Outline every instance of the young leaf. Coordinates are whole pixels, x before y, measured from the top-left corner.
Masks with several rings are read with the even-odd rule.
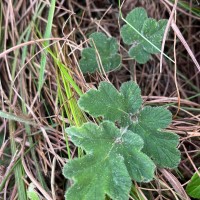
[[[118,45],[116,39],[112,37],[111,38],[107,38],[105,34],[101,33],[94,33],[90,35],[90,42],[91,48],[87,48],[83,49],[82,53],[82,57],[79,64],[80,64],[81,71],[84,73],[88,73],[86,72],[92,73],[96,71],[103,71],[99,69],[102,67],[107,72],[111,71],[117,68],[121,65],[121,56],[117,53],[118,49]]]
[[[129,129],[133,131],[135,133],[141,136],[144,141],[144,147],[142,151],[152,158],[157,165],[161,167],[165,167],[172,168],[177,167],[177,166],[180,161],[180,153],[176,147],[178,143],[178,136],[170,132],[164,131],[162,129],[167,127],[171,121],[171,113],[167,110],[162,107],[148,107],[148,106],[141,110],[141,111],[134,122],[130,127]]]
[[[146,63],[150,58],[150,55],[153,54],[159,53],[159,49],[161,49],[161,43],[166,26],[167,22],[167,20],[161,20],[157,22],[156,20],[147,17],[147,14],[144,8],[136,8],[133,10],[127,15],[126,20],[128,23],[121,28],[121,35],[124,42],[125,43],[129,45],[132,45],[130,49],[129,50],[129,55],[133,58],[139,63],[142,64]]]
[[[194,173],[194,174],[191,179],[186,188],[186,190],[188,194],[189,195],[194,198],[198,198],[199,200],[200,196],[200,175],[199,177],[198,173]],[[199,172],[200,174],[200,169]]]
[[[27,193],[28,199],[33,200],[40,200],[40,199],[36,191],[35,191],[33,183],[29,183],[31,184],[29,185]]]
[[[138,86],[138,85],[133,82],[129,82],[123,83],[120,89],[120,94],[118,91],[111,83],[105,82],[101,82],[99,86],[98,90],[91,89],[79,99],[78,103],[80,107],[81,108],[93,116],[96,117],[102,116],[107,120],[114,121],[112,122],[118,121],[121,125],[123,128],[131,123],[131,117],[140,107],[142,103],[142,99],[140,94],[141,92]]]
[[[74,185],[66,192],[66,200],[83,199],[87,199],[104,200],[106,195],[113,199],[118,199],[129,200],[128,196],[131,186],[131,178],[139,182],[148,182],[153,178],[155,166],[149,157],[142,153],[141,150],[143,146],[143,141],[140,136],[128,130],[119,130],[112,122],[104,121],[98,126],[92,123],[87,123],[78,128],[75,127],[67,128],[67,132],[76,146],[83,148],[87,153],[84,157],[75,159],[68,162],[64,167],[63,173],[66,177],[74,180]]]

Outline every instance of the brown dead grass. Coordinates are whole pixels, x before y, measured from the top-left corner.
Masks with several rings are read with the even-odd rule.
[[[200,165],[199,153],[200,149],[200,86],[199,71],[181,41],[177,38],[175,49],[176,54],[174,59],[174,35],[178,33],[172,30],[166,39],[165,52],[176,61],[176,66],[163,57],[162,70],[160,74],[160,56],[153,56],[152,60],[144,65],[138,65],[135,61],[128,59],[127,52],[120,38],[119,29],[123,23],[119,18],[118,2],[114,0],[88,0],[84,1],[71,0],[67,1],[58,1],[55,14],[52,35],[52,50],[59,50],[61,62],[71,67],[73,78],[84,92],[90,87],[96,86],[101,80],[109,79],[118,89],[123,82],[132,79],[140,85],[145,104],[158,105],[168,105],[174,116],[173,122],[169,128],[180,136],[179,148],[182,154],[182,159],[178,170],[158,170],[155,181],[149,184],[136,185],[143,196],[147,190],[151,199],[190,199],[185,192],[185,187],[188,181]],[[49,55],[47,58],[47,65],[45,73],[45,82],[42,92],[42,99],[37,93],[36,83],[38,79],[38,70],[40,66],[40,51],[43,50],[39,36],[34,24],[28,41],[23,38],[20,44],[28,48],[24,66],[19,66],[22,58],[22,48],[16,47],[23,32],[33,19],[33,16],[39,1],[17,1],[13,0],[7,1],[3,0],[1,3],[2,22],[0,42],[1,53],[0,64],[0,109],[4,111],[11,111],[16,115],[25,119],[34,121],[38,126],[31,126],[31,134],[35,143],[35,150],[40,168],[47,184],[49,194],[52,199],[64,199],[65,183],[62,173],[62,168],[67,158],[67,151],[63,131],[61,112],[62,104],[58,108],[57,97],[56,67]],[[100,31],[117,38],[121,45],[120,51],[123,55],[123,65],[120,70],[104,75],[97,74],[89,76],[84,79],[78,68],[78,62],[82,48],[87,46],[87,39],[89,34],[96,31]],[[15,158],[6,152],[10,145],[8,120],[1,119],[0,133],[5,138],[0,150],[0,157],[3,162],[0,168],[0,182],[19,158],[23,156],[22,164],[25,169],[24,180],[27,186],[34,180],[38,181],[33,160],[30,153],[23,155],[30,146],[27,137],[24,125],[16,122],[14,136],[16,141],[20,146]],[[193,53],[196,60],[200,61],[199,29],[199,18],[178,7],[176,11],[176,24]],[[157,1],[147,0],[139,1],[125,0],[122,9],[124,16],[134,7],[141,6],[145,8],[150,16],[157,19],[170,17],[173,6],[168,0]],[[0,194],[0,199],[17,199],[17,186],[11,173],[5,184],[4,190]],[[45,22],[47,17],[48,1],[43,1],[46,6],[38,17],[38,31],[44,33]],[[27,114],[22,113],[21,97],[26,104]],[[16,58],[16,71],[14,75],[14,83],[12,78],[13,62]],[[72,158],[75,154],[76,148],[70,143]],[[36,191],[42,193],[41,182]],[[13,92],[13,98],[9,100],[9,94]],[[66,124],[69,124],[69,119],[65,118]],[[15,48],[9,52],[5,51],[10,48]],[[191,1],[191,5],[196,3]],[[51,127],[54,122],[55,127]]]

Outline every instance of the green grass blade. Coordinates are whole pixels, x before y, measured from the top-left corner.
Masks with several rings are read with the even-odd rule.
[[[35,164],[36,171],[38,178],[39,181],[44,189],[47,190],[47,187],[43,177],[41,173],[41,170],[39,166],[35,152],[35,149],[31,149],[31,155]],[[28,140],[31,146],[35,145],[34,144],[33,139],[31,136],[31,128],[29,124],[25,124],[25,130],[28,136]],[[27,46],[25,46],[24,48],[23,46],[21,61],[21,66],[24,66],[26,57],[27,55]],[[32,23],[35,23],[36,19],[38,14],[41,9],[43,10],[44,6],[43,8],[42,3],[41,3],[39,4],[38,5],[36,11],[33,17]],[[26,106],[24,101],[23,100],[21,101],[22,109],[22,111],[26,116],[27,112]],[[26,36],[25,41],[28,41],[29,37],[30,37],[32,25],[30,23],[29,29]],[[22,84],[21,83],[20,91],[22,99],[26,99],[25,98],[24,92],[23,88],[24,88]],[[21,79],[24,77],[20,77]],[[19,82],[22,83],[23,81]]]
[[[50,49],[47,49],[48,52],[52,57],[54,61],[58,66],[60,70],[61,74],[65,75],[64,76],[64,79],[70,83],[70,84],[79,96],[81,96],[83,93],[79,87],[75,82],[69,73],[69,69],[56,57]]]
[[[52,26],[54,13],[55,9],[56,0],[51,0],[50,9],[49,11],[47,24],[44,36],[44,38],[49,38],[51,34],[51,30]],[[38,92],[40,93],[44,80],[44,74],[46,62],[46,56],[47,52],[48,51],[44,50],[43,55],[42,53],[40,64],[41,64],[40,67],[39,77],[38,88]],[[48,41],[44,42],[44,44],[45,47],[48,46],[49,42]]]
[[[21,200],[26,200],[27,198],[26,190],[24,180],[23,182],[24,172],[23,167],[21,161],[16,165],[16,166],[14,170],[15,176],[15,182],[17,186],[18,190],[18,199]],[[12,155],[14,156],[18,150],[18,148],[15,142],[13,133],[16,131],[15,122],[13,121],[9,121],[9,129],[11,137],[10,138],[11,147]]]
[[[13,114],[7,113],[9,112],[0,111],[0,117],[5,118],[9,120],[11,120],[27,124],[36,125],[34,123],[21,117],[17,116]]]
[[[15,169],[17,165],[19,165],[20,162],[21,164],[21,158],[18,158],[15,163],[4,176],[3,180],[0,182],[0,192],[2,192],[6,183],[8,179],[11,175],[12,173]],[[28,152],[29,154],[29,151],[36,145],[32,146],[24,153],[24,157]]]

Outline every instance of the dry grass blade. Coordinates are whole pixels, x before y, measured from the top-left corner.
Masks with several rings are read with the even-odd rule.
[[[184,38],[182,34],[177,26],[173,20],[171,26],[175,32],[177,36],[180,40],[184,46],[191,58],[198,69],[200,73],[200,66],[195,56],[194,55],[194,54],[188,44]]]
[[[176,116],[168,128],[180,136],[179,148],[181,152],[182,159],[177,171],[162,170],[158,172],[155,180],[148,184],[134,185],[130,193],[130,199],[140,200],[145,199],[159,200],[170,199],[189,199],[184,188],[200,164],[199,158],[200,146],[200,78],[200,67],[198,62],[200,58],[199,33],[200,27],[199,22],[200,18],[193,11],[200,12],[197,1],[173,1],[169,0],[153,1],[145,0],[141,1],[123,0],[120,10],[125,17],[134,7],[142,7],[147,10],[148,16],[157,19],[169,19],[168,28],[172,27],[174,33],[166,31],[160,60],[159,55],[153,56],[147,64],[140,65],[128,57],[128,51],[126,45],[122,42],[119,29],[124,23],[119,17],[119,0],[56,1],[54,15],[51,16],[53,27],[48,38],[42,38],[48,19],[50,1],[2,0],[0,4],[0,199],[26,199],[27,186],[32,182],[36,187],[37,192],[45,199],[64,200],[65,188],[69,186],[69,182],[62,176],[62,167],[67,160],[82,155],[82,151],[74,146],[69,137],[65,134],[65,128],[71,125],[79,125],[88,120],[95,120],[81,112],[77,104],[78,97],[90,88],[98,86],[99,82],[106,79],[119,89],[123,82],[133,80],[138,83],[142,91],[142,95],[145,105],[158,106],[166,106]],[[95,31],[102,32],[117,39],[119,46],[119,51],[123,56],[122,66],[120,70],[104,74],[97,73],[84,76],[80,71],[79,64],[82,49],[87,47],[88,36]],[[39,97],[38,89],[39,75],[41,64],[40,60],[44,52],[48,52],[43,79],[44,83]],[[163,54],[164,45],[166,54],[172,59],[176,53],[176,68],[174,68],[174,61],[169,61]],[[174,52],[174,34],[177,36],[176,47]],[[20,172],[18,177],[13,174],[16,169]],[[177,11],[176,21],[172,19]],[[18,189],[18,182],[24,187]],[[180,3],[184,3],[185,7],[180,7]],[[180,100],[180,107],[176,104]],[[45,42],[50,44],[44,47]],[[180,94],[177,98],[177,89]],[[39,170],[41,177],[37,176]],[[160,61],[163,65],[161,70]]]
[[[38,39],[31,41],[30,41],[23,43],[17,45],[10,48],[6,50],[1,53],[0,54],[0,58],[2,58],[6,56],[8,54],[19,49],[20,48],[24,47],[25,46],[31,45],[44,42],[47,41],[51,41],[49,40],[56,41],[61,41],[66,39],[64,38],[47,38],[45,39]]]
[[[190,199],[186,193],[183,187],[174,175],[168,171],[164,169],[160,169],[160,170],[165,177],[167,179],[174,189],[178,194],[182,200],[190,200]]]
[[[52,200],[52,198],[43,188],[38,181],[34,178],[33,174],[31,174],[31,173],[28,169],[25,163],[24,157],[22,155],[22,163],[25,171],[27,175],[32,182],[38,189],[43,195],[45,198],[45,199],[50,200]]]

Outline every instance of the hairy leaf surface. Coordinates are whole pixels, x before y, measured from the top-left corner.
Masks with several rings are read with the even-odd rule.
[[[72,200],[76,199],[85,200],[91,199],[92,200],[104,200],[106,194],[113,199],[128,200],[128,196],[131,186],[131,178],[139,182],[148,182],[153,178],[154,174],[155,165],[148,156],[141,152],[143,145],[143,141],[140,136],[128,130],[119,130],[112,122],[104,121],[98,126],[92,123],[87,123],[78,128],[75,127],[67,128],[67,132],[70,136],[75,145],[80,147],[85,150],[87,155],[70,161],[65,165],[63,173],[66,177],[74,180],[74,185],[67,191],[66,196],[67,200]]]
[[[177,147],[178,143],[178,136],[170,132],[163,130],[162,129],[167,127],[171,121],[171,114],[169,111],[162,107],[149,107],[147,106],[139,113],[134,122],[133,125],[130,126],[130,130],[139,135],[143,138],[144,142],[144,147],[142,151],[152,158],[157,165],[161,167],[165,167],[172,168],[177,167],[177,166],[180,161],[180,153],[176,147]]]
[[[138,86],[138,85],[133,82],[130,81],[123,84],[122,85],[120,89],[120,93],[111,83],[105,82],[101,82],[99,86],[98,90],[91,89],[79,99],[79,105],[82,109],[90,114],[95,117],[103,116],[105,120],[109,120],[114,122],[117,121],[124,127],[130,124],[131,122],[131,117],[140,107],[142,103],[142,99],[140,94],[141,92]]]
[[[150,58],[150,55],[153,54],[159,53],[159,49],[161,49],[161,43],[166,26],[167,22],[167,20],[161,20],[157,22],[156,20],[147,17],[147,14],[144,8],[136,8],[133,10],[127,15],[126,20],[129,24],[124,25],[121,29],[121,34],[123,41],[127,44],[132,46],[129,50],[129,55],[133,58],[139,63],[143,64],[147,62]],[[138,32],[134,31],[135,28]],[[153,47],[156,46],[157,48]]]
[[[82,53],[82,57],[79,64],[80,64],[81,71],[84,73],[88,73],[86,72],[92,73],[96,71],[101,71],[105,70],[106,72],[111,71],[119,67],[121,63],[121,56],[117,53],[118,49],[118,45],[116,39],[112,37],[111,38],[107,38],[105,34],[101,33],[94,33],[90,35],[90,43],[91,47],[83,49]]]

